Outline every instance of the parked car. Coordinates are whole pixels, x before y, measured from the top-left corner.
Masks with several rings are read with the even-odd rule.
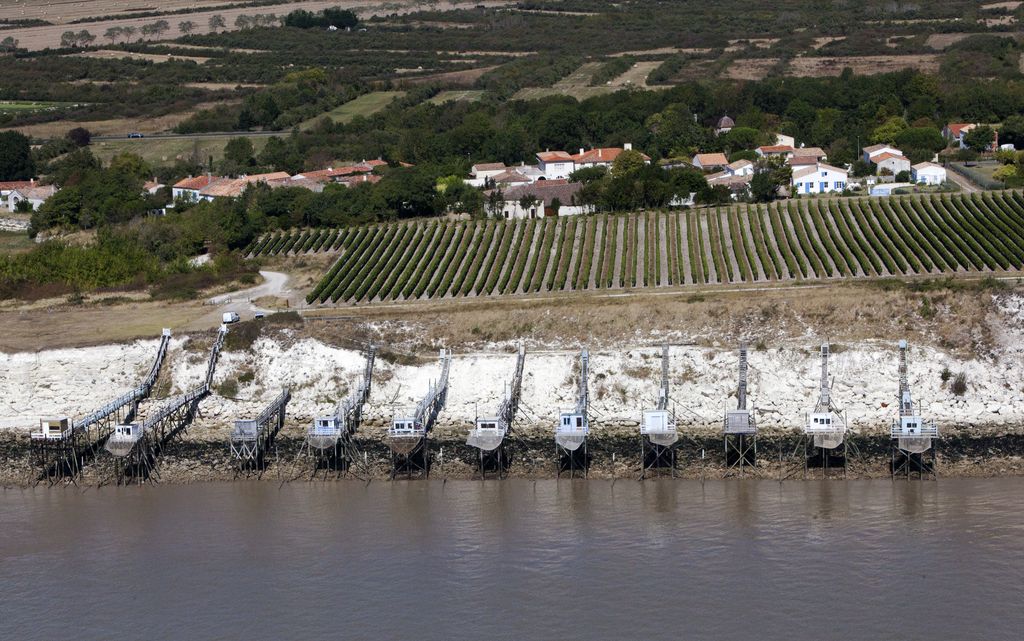
[[[265,313],[263,312],[256,312],[254,315],[254,320],[258,320],[266,318],[265,317]]]
[[[224,312],[222,318],[222,323],[227,324],[238,322],[240,319],[239,315],[235,312]]]
[[[130,138],[142,138],[145,136],[141,133],[137,132],[130,132],[127,137]]]

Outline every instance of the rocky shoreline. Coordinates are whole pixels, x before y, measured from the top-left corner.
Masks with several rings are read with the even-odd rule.
[[[290,430],[279,436],[261,472],[240,472],[225,440],[207,440],[190,436],[173,442],[161,456],[150,482],[178,484],[258,478],[266,482],[306,481],[315,477],[312,461],[302,453],[303,439]],[[986,430],[983,436],[973,427],[970,433],[963,431],[945,435],[937,444],[937,476],[941,478],[1024,476],[1024,433]],[[640,475],[640,441],[637,431],[623,428],[596,428],[587,440],[591,461],[588,477],[596,479],[638,479]],[[800,434],[777,430],[758,435],[758,469],[747,468],[747,476],[770,479],[821,479],[822,469],[809,469],[805,477],[800,450]],[[676,477],[692,479],[719,479],[736,474],[725,467],[722,437],[711,429],[681,433]],[[509,439],[511,464],[506,476],[513,478],[555,478],[557,460],[551,429],[520,429]],[[466,445],[464,433],[440,429],[430,437],[429,446],[432,457],[431,479],[480,479],[477,450]],[[845,479],[890,478],[891,441],[886,433],[853,434]],[[23,434],[0,432],[0,487],[14,488],[38,485],[39,469],[32,464],[30,440]],[[367,434],[357,442],[366,459],[346,474],[322,470],[315,474],[316,480],[386,480],[391,478],[390,451],[382,435]],[[105,453],[88,465],[78,484],[91,487],[112,482],[111,462]],[[840,469],[831,469],[828,477],[844,478]]]

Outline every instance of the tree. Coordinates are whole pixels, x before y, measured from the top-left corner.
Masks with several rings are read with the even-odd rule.
[[[550,206],[545,208],[545,212],[547,216],[557,217],[561,208],[562,204],[559,198],[556,197],[552,199]]]
[[[1011,115],[1004,120],[999,132],[1000,143],[1005,143],[1012,144],[1018,149],[1024,148],[1024,116],[1020,115]]]
[[[234,25],[240,29],[248,29],[254,26],[253,21],[251,17],[243,14],[239,14],[236,18]]]
[[[964,141],[967,147],[975,151],[982,152],[989,150],[994,143],[995,133],[993,129],[985,124],[974,128],[967,132],[964,137]]]
[[[792,177],[792,168],[783,161],[781,157],[769,157],[761,160],[755,165],[754,172],[750,185],[751,195],[755,202],[769,202],[778,198],[781,188],[790,186]]]
[[[20,41],[10,36],[8,36],[0,40],[0,51],[7,52],[12,52],[17,50],[19,42]]]
[[[125,37],[126,41],[130,42],[132,37],[134,36],[138,29],[134,26],[129,25],[122,28],[122,31]]]
[[[614,177],[630,175],[645,166],[645,161],[642,155],[638,151],[630,149],[622,151],[613,162],[611,172]]]
[[[487,194],[485,205],[485,214],[491,217],[499,217],[504,207],[504,195],[501,189],[499,188],[491,191]]]
[[[911,171],[903,170],[895,175],[895,182],[899,183],[910,182],[911,178]]]
[[[877,144],[895,144],[896,139],[902,132],[908,128],[906,120],[899,116],[895,116],[889,118],[881,125],[874,129],[871,136],[871,142]]]
[[[87,30],[83,30],[77,33],[77,40],[80,46],[87,46],[91,44],[96,40],[96,36],[92,34]]]
[[[184,34],[187,35],[194,31],[196,27],[196,23],[190,20],[187,20],[179,22],[178,27],[179,31]]]
[[[73,31],[69,30],[62,33],[60,42],[62,48],[72,48],[77,46],[77,34]]]
[[[919,149],[931,151],[933,154],[938,152],[946,147],[946,141],[943,137],[938,129],[933,127],[910,127],[897,134],[894,141],[901,149]]]
[[[211,32],[226,28],[226,22],[223,16],[219,14],[215,14],[209,18],[208,23],[209,29]]]
[[[254,156],[254,148],[249,138],[245,137],[237,137],[229,140],[224,149],[224,157],[223,168],[225,173],[234,174],[242,173],[246,168],[254,166],[255,161]]]
[[[123,28],[119,26],[115,26],[107,29],[106,30],[103,37],[109,40],[112,45],[118,38],[122,36],[123,32]]]
[[[91,140],[91,132],[83,127],[77,127],[68,131],[65,137],[78,147],[84,147],[90,144]]]
[[[540,201],[534,194],[525,194],[519,199],[518,203],[521,210],[525,212],[528,212],[539,205]]]
[[[35,165],[31,153],[30,139],[17,131],[2,131],[0,135],[0,180],[10,181],[15,180],[27,180],[35,176]]]

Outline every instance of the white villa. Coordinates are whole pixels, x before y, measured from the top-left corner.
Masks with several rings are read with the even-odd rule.
[[[912,166],[912,178],[915,183],[930,185],[940,185],[947,181],[947,173],[945,168],[938,164],[930,162],[922,162]]]
[[[577,196],[582,187],[582,183],[568,183],[562,180],[555,181],[539,181],[532,184],[510,188],[502,194],[502,210],[495,215],[506,219],[541,218],[548,216],[569,216],[593,212],[593,206],[582,205],[577,202]],[[560,205],[556,214],[552,207],[556,199]],[[525,200],[533,201],[524,203]]]
[[[818,162],[814,165],[794,169],[792,176],[793,194],[811,194],[836,193],[844,191],[847,186],[848,172],[844,169]]]

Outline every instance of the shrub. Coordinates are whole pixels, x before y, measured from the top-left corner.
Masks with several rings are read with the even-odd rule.
[[[959,372],[954,378],[950,388],[952,393],[957,396],[963,396],[966,392],[968,383],[966,375],[964,372]]]

